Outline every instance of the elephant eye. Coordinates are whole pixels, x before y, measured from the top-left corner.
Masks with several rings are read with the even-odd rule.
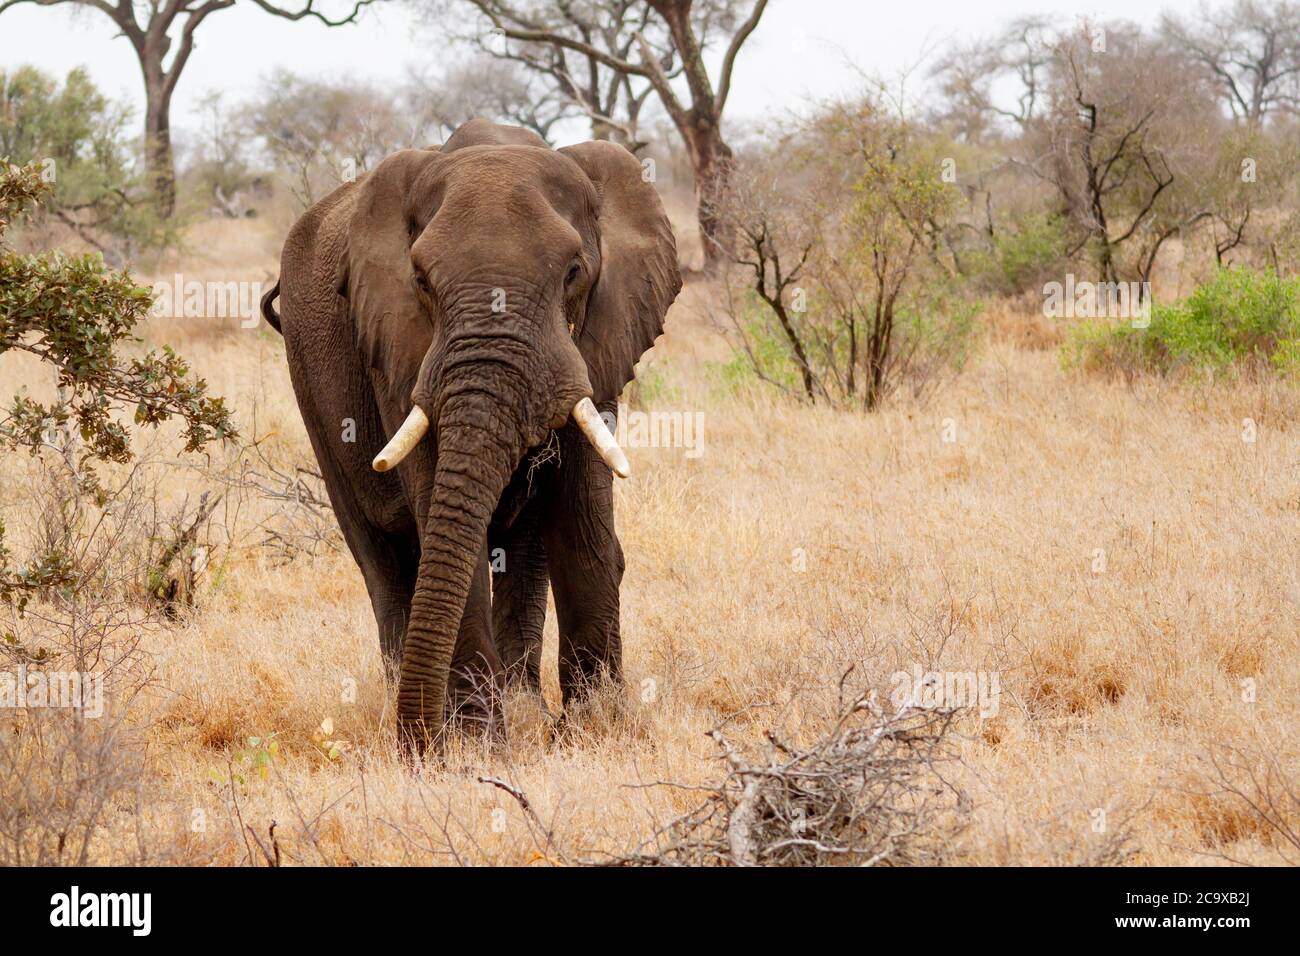
[[[570,267],[565,277],[565,286],[568,287],[572,285],[578,278],[581,271],[579,263],[573,263]]]
[[[415,277],[415,283],[422,293],[429,295],[431,294],[431,288],[427,278],[423,273],[417,273]]]

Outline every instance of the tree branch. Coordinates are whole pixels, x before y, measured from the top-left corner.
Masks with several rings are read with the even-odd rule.
[[[728,98],[735,61],[741,47],[757,26],[769,0],[757,0],[749,17],[734,36],[723,59],[717,96],[717,113],[721,114]]]
[[[376,0],[356,0],[350,14],[342,19],[332,20],[326,15],[315,9],[316,0],[308,0],[303,7],[297,10],[287,10],[266,0],[252,0],[266,12],[278,17],[294,21],[312,18],[330,27],[340,26],[356,21],[362,9]]]

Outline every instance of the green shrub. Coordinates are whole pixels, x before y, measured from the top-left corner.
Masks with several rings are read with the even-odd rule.
[[[0,453],[21,450],[61,462],[71,479],[70,501],[61,502],[81,514],[91,504],[104,510],[114,494],[102,485],[93,465],[98,462],[126,463],[132,459],[130,420],[153,427],[175,419],[184,424],[184,450],[196,453],[210,443],[238,437],[227,408],[170,348],[140,353],[132,330],[146,317],[152,300],[149,290],[137,285],[128,273],[108,269],[100,255],[72,256],[56,251],[20,255],[7,244],[7,227],[50,195],[37,163],[19,167],[0,161],[0,355],[10,351],[25,352],[45,362],[57,387],[57,399],[46,405],[19,393],[0,412]],[[0,603],[15,604],[21,609],[31,597],[60,593],[75,584],[74,553],[58,550],[33,555],[16,567],[0,520]]]
[[[1037,288],[1047,278],[1061,272],[1067,246],[1064,222],[1055,213],[1031,213],[1018,219],[999,225],[993,238],[982,232],[976,233],[969,230],[959,234],[957,249],[960,272],[975,291],[1012,296]]]
[[[954,295],[932,296],[930,301],[904,305],[900,312],[900,328],[902,347],[910,349],[934,370],[956,373],[962,371],[974,352],[977,344],[978,317],[984,310],[985,304],[978,300],[967,300]]]
[[[767,313],[763,305],[752,291],[748,291],[738,311],[738,325],[742,334],[743,346],[732,359],[721,366],[721,379],[725,389],[737,391],[756,381],[766,381],[792,392],[800,388],[799,368],[792,355],[790,343],[780,328]]]
[[[980,300],[971,300],[950,284],[938,280],[898,304],[894,320],[892,361],[894,370],[887,392],[900,387],[918,399],[926,396],[963,369],[977,346],[978,317],[985,306]],[[794,395],[802,389],[799,369],[788,338],[752,292],[740,310],[743,347],[727,362],[715,365],[716,384],[721,394],[734,395],[759,382],[771,383]],[[847,331],[843,327],[827,326],[810,356],[816,378],[830,391],[841,387],[839,376],[848,366],[849,346]],[[859,318],[857,376],[860,382],[870,374],[866,361],[867,318]],[[815,296],[811,298],[808,311],[828,311]],[[835,401],[846,401],[845,396],[836,393]]]
[[[1087,321],[1076,327],[1065,345],[1066,365],[1097,371],[1130,374],[1145,371],[1168,374],[1174,371],[1205,375],[1224,375],[1240,369],[1270,369],[1290,376],[1300,371],[1300,277],[1288,278],[1243,268],[1220,269],[1211,280],[1182,302],[1166,305],[1154,304],[1148,328],[1134,328],[1130,322]]]
[[[1054,214],[1035,214],[1028,217],[1013,230],[1000,232],[995,242],[995,252],[1000,281],[1000,291],[1015,294],[1038,285],[1044,276],[1051,273],[1064,255],[1066,246],[1064,227],[1061,219]]]
[[[174,242],[176,237],[146,189],[126,131],[131,113],[101,93],[83,69],[72,69],[62,83],[32,66],[21,66],[7,71],[0,68],[0,158],[19,165],[36,163],[42,180],[53,187],[42,201],[44,215],[62,224],[105,255],[112,264],[122,264],[141,248],[157,248]]]

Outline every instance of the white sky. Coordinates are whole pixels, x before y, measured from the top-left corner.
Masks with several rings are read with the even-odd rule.
[[[1161,10],[1193,11],[1194,0],[1093,0],[1081,3],[1058,0],[1006,0],[995,5],[967,0],[772,0],[761,24],[743,50],[736,69],[727,117],[734,122],[802,109],[809,102],[847,92],[861,85],[861,72],[891,76],[912,65],[946,41],[988,34],[1016,15],[1043,12],[1063,17],[1125,18],[1149,25]],[[211,90],[226,91],[228,104],[250,96],[277,65],[306,76],[401,81],[411,65],[435,66],[457,53],[437,31],[418,24],[407,2],[391,0],[364,11],[360,24],[331,29],[309,21],[296,23],[269,16],[248,2],[214,14],[199,29],[196,46],[173,101],[173,125],[179,142],[200,99]],[[0,15],[0,68],[29,63],[61,75],[77,65],[85,66],[104,91],[142,108],[141,81],[133,52],[104,13],[21,4]],[[331,0],[330,12],[343,8],[346,0]],[[289,7],[299,0],[280,0]]]

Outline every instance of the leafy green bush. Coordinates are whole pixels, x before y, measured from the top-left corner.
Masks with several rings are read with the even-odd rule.
[[[912,391],[918,395],[925,393],[947,375],[961,372],[974,352],[977,343],[978,317],[984,310],[984,302],[929,290],[931,294],[918,303],[904,306],[900,312],[900,348],[909,350],[913,356]]]
[[[891,384],[920,399],[927,396],[965,367],[977,344],[978,321],[985,303],[967,298],[937,279],[933,285],[899,305],[892,333],[895,344],[891,361],[907,371]],[[741,347],[730,360],[715,367],[716,383],[723,394],[733,395],[758,382],[767,382],[795,395],[799,389],[799,373],[788,338],[770,322],[756,296],[751,295],[740,311],[745,323],[739,327]],[[844,328],[832,328],[819,344],[832,367],[847,368],[848,340]],[[815,362],[820,378],[831,381],[822,371],[825,358],[818,357]],[[809,309],[817,307],[815,298]]]
[[[1243,369],[1255,370],[1268,369],[1292,376],[1300,372],[1300,277],[1285,278],[1270,272],[1236,268],[1219,270],[1212,279],[1180,303],[1153,306],[1148,328],[1134,328],[1132,323],[1086,322],[1076,327],[1065,347],[1066,365],[1097,371],[1130,374],[1142,371],[1220,375]]]
[[[751,290],[747,290],[737,310],[737,327],[740,334],[741,349],[720,368],[722,384],[726,390],[740,390],[752,382],[761,381],[774,384],[786,391],[795,392],[799,387],[799,373],[797,365],[792,361],[790,343],[777,324],[772,322],[759,298]]]
[[[1067,249],[1065,224],[1057,214],[1049,212],[1031,212],[998,224],[993,236],[971,229],[955,232],[950,236],[960,274],[975,292],[1014,296],[1039,287],[1044,280],[1061,272]]]
[[[962,365],[973,340],[969,288],[958,278],[960,253],[941,240],[954,226],[963,193],[935,172],[951,162],[948,143],[909,121],[888,98],[874,93],[859,101],[835,106],[811,119],[792,140],[743,165],[722,208],[726,229],[736,237],[735,260],[742,268],[729,275],[726,308],[741,349],[728,374],[761,380],[810,402],[873,411],[900,389],[920,399]]]
[[[1066,241],[1063,223],[1057,215],[1048,213],[1030,215],[1013,230],[1000,232],[995,242],[995,254],[1000,280],[1000,292],[1018,293],[1037,285],[1045,275],[1052,272],[1066,252]]]
[[[20,254],[7,244],[6,226],[49,195],[40,162],[19,167],[0,160],[0,357],[11,351],[35,355],[57,390],[47,405],[20,394],[0,410],[0,456],[27,450],[33,460],[6,470],[29,489],[20,497],[7,494],[0,530],[0,671],[65,682],[59,706],[29,706],[0,733],[0,865],[85,863],[90,858],[137,863],[158,859],[140,828],[135,841],[102,841],[106,822],[122,806],[138,806],[150,781],[145,762],[147,720],[140,720],[133,704],[152,679],[154,663],[141,647],[141,635],[162,622],[136,590],[155,551],[159,503],[157,488],[142,480],[143,461],[127,467],[105,466],[102,480],[93,465],[132,459],[132,414],[139,426],[179,420],[185,427],[184,444],[193,451],[235,433],[225,408],[173,353],[142,352],[132,330],[149,312],[151,296],[126,274],[108,269],[100,255]],[[3,518],[18,517],[14,543],[6,540]],[[121,843],[134,843],[125,859],[117,857]],[[168,553],[178,551],[182,539],[174,538]]]
[[[51,367],[58,395],[49,405],[18,394],[0,413],[0,450],[26,449],[31,455],[52,454],[71,472],[76,491],[102,509],[110,495],[101,485],[93,466],[97,462],[128,462],[132,457],[130,432],[122,419],[132,415],[136,425],[155,426],[177,418],[184,425],[184,449],[197,452],[210,442],[237,437],[224,401],[207,394],[205,381],[193,377],[187,364],[168,348],[127,358],[118,349],[135,341],[132,330],[148,313],[152,296],[126,273],[109,270],[99,255],[70,256],[58,251],[29,255],[19,254],[5,244],[5,230],[14,218],[40,202],[50,191],[36,163],[21,168],[0,161],[0,355],[11,350],[32,354]],[[12,568],[0,525],[0,602],[25,603],[32,595],[43,595],[75,583],[75,572],[66,552],[35,554],[19,568]]]
[[[0,69],[0,158],[19,164],[38,163],[42,180],[54,187],[42,204],[44,215],[62,224],[117,263],[125,262],[139,248],[162,246],[176,239],[144,183],[126,131],[131,112],[103,95],[82,68],[70,71],[62,83],[31,66],[21,66],[8,71]]]

